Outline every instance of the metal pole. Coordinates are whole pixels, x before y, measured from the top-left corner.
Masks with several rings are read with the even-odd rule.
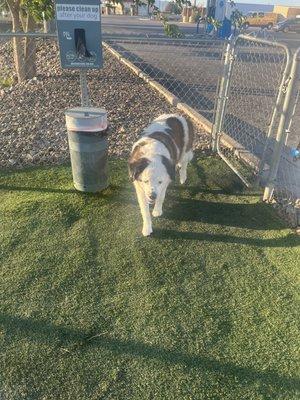
[[[82,69],[80,71],[80,79],[81,97],[81,105],[84,107],[88,107],[91,105],[89,95],[87,81],[87,74],[86,70]]]
[[[265,163],[266,153],[269,146],[270,139],[274,131],[276,118],[279,111],[281,109],[284,98],[285,93],[286,93],[289,82],[289,78],[290,78],[289,74],[291,66],[292,61],[291,52],[286,46],[284,48],[286,55],[286,63],[278,93],[275,106],[273,110],[273,114],[272,115],[271,120],[267,134],[266,140],[261,159],[258,169],[259,175],[263,172],[264,165]]]
[[[224,65],[223,72],[220,84],[220,88],[218,97],[216,110],[215,119],[212,129],[212,142],[211,144],[213,153],[217,151],[217,145],[218,135],[221,133],[222,129],[225,112],[226,105],[232,71],[233,68],[235,47],[235,40],[232,39],[231,38],[226,48]]]
[[[223,128],[223,124],[226,111],[227,102],[229,89],[230,84],[232,75],[234,61],[235,59],[235,47],[237,40],[232,43],[231,49],[229,53],[229,57],[228,70],[226,76],[225,88],[224,103],[221,109],[220,121],[219,130],[217,134],[216,141],[216,148],[219,155],[222,159],[231,169],[239,178],[244,184],[246,187],[250,187],[250,183],[244,178],[242,174],[240,174],[238,170],[222,153],[220,146],[220,141],[222,133]]]
[[[288,86],[278,127],[275,146],[273,156],[271,162],[270,170],[268,179],[267,184],[265,188],[263,199],[265,201],[270,201],[272,197],[275,186],[282,151],[285,141],[286,136],[288,132],[289,125],[294,106],[292,99],[294,92],[297,87],[295,83],[299,66],[300,48],[299,48],[294,55],[291,69],[290,73],[290,77]]]
[[[297,106],[299,104],[300,94],[300,87],[298,84],[298,91],[295,99],[294,104],[291,115],[290,121],[288,127],[288,135],[286,136],[285,145],[287,145],[288,139],[291,132],[292,122],[293,124],[293,119],[295,115]]]

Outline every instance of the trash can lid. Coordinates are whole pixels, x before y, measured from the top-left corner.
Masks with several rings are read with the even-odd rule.
[[[70,131],[76,131],[95,132],[102,131],[107,129],[107,113],[105,109],[98,108],[92,107],[74,107],[76,108],[69,109],[65,111],[67,129]]]

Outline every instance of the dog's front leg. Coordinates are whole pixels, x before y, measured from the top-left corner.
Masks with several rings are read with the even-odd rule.
[[[179,165],[179,171],[180,183],[183,184],[184,184],[187,178],[187,168],[188,162],[185,158]]]
[[[154,208],[152,214],[154,217],[158,217],[162,215],[163,211],[162,210],[163,203],[165,198],[166,190],[168,185],[165,185],[161,190],[160,194],[156,200]]]
[[[140,188],[138,183],[134,181],[134,185],[136,190],[138,201],[140,208],[142,216],[143,222],[143,227],[142,232],[143,236],[149,236],[152,232],[152,223],[151,218],[148,201],[147,202],[146,197],[143,190]]]
[[[179,164],[178,163],[179,169],[180,183],[183,184],[184,184],[187,178],[187,169],[188,163],[192,160],[193,156],[193,152],[191,151],[185,154],[185,155]]]

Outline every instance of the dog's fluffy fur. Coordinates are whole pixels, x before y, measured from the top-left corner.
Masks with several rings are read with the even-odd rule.
[[[150,204],[154,204],[152,215],[157,217],[162,215],[162,206],[164,201],[166,190],[171,180],[175,179],[175,173],[178,169],[181,184],[185,183],[187,176],[187,166],[193,155],[192,149],[194,136],[193,127],[190,121],[181,116],[174,114],[165,114],[156,119],[143,131],[142,136],[133,146],[129,161],[129,173],[135,187],[140,208],[143,220],[143,227],[142,232],[144,236],[149,236],[152,232],[152,224],[149,207]]]

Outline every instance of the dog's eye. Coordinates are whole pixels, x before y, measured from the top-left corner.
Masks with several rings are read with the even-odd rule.
[[[162,181],[159,181],[158,184],[162,184]]]
[[[147,184],[148,182],[149,184],[149,180],[147,180],[143,182]]]

